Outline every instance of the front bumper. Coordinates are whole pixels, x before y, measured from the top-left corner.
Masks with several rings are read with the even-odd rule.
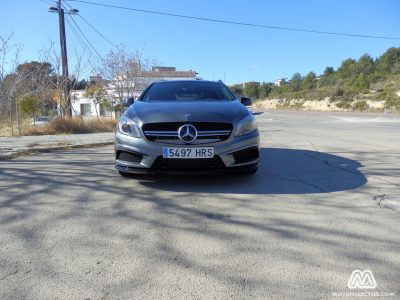
[[[145,137],[141,138],[136,138],[124,135],[116,131],[115,138],[115,155],[116,169],[121,172],[141,174],[156,173],[216,173],[237,170],[241,168],[257,168],[259,164],[259,151],[260,137],[258,131],[239,137],[232,136],[227,140],[215,143],[196,145],[184,145],[184,147],[214,147],[214,158],[206,160],[198,159],[192,161],[188,160],[162,159],[162,147],[179,147],[179,145],[172,145],[148,141]]]

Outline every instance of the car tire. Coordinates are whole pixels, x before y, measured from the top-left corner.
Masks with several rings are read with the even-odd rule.
[[[130,177],[130,173],[125,172],[121,171],[118,171],[119,175],[121,175],[123,177]]]
[[[244,175],[252,175],[256,174],[256,173],[258,170],[258,168],[255,168],[251,169],[244,170],[239,174]]]
[[[258,170],[258,166],[251,166],[251,167],[236,169],[238,170],[233,170],[233,174],[240,175],[254,175]]]

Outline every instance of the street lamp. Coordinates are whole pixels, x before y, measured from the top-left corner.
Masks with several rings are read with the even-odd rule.
[[[71,9],[67,11],[66,11],[63,9],[60,10],[64,11],[64,14],[75,15],[76,15],[80,12],[79,11],[78,9]],[[59,11],[57,7],[51,6],[50,5],[48,12],[54,13],[58,13]]]

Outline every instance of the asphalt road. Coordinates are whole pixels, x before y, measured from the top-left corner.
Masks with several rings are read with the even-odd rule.
[[[46,153],[0,162],[0,299],[226,299],[274,299],[333,298],[335,293],[355,292],[346,288],[352,270],[371,270],[377,282],[377,289],[355,291],[400,294],[400,212],[396,210],[400,193],[400,118],[364,115],[272,112],[257,115],[262,135],[262,167],[255,176],[187,176],[183,177],[141,176],[127,179],[119,176],[113,168],[113,146]]]

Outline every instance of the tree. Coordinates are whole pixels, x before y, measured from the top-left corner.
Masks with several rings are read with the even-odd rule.
[[[304,78],[301,83],[301,89],[305,90],[309,90],[313,88],[316,78],[316,74],[313,72],[309,72]]]
[[[344,79],[347,79],[357,75],[356,62],[354,59],[350,59],[350,58],[342,62],[341,66],[338,68],[337,73],[338,76]]]
[[[238,97],[244,94],[243,87],[243,85],[241,84],[235,84],[231,86],[230,85],[230,89],[234,92],[237,97]]]
[[[6,120],[8,115],[11,131],[11,135],[14,135],[14,118],[16,121],[18,130],[20,131],[20,124],[18,114],[19,109],[18,106],[18,102],[16,99],[16,92],[19,79],[15,74],[19,59],[20,47],[19,45],[11,44],[13,34],[6,37],[0,36],[0,114],[1,120]]]
[[[259,97],[260,99],[264,99],[268,97],[271,92],[272,88],[271,84],[269,83],[263,82],[260,87],[259,90]]]
[[[93,85],[89,86],[85,93],[85,96],[91,98],[94,104],[97,117],[98,121],[99,119],[99,113],[98,111],[97,106],[103,105],[107,107],[110,107],[109,101],[108,101],[110,98],[106,90],[103,86],[95,84],[91,84]]]
[[[19,64],[16,69],[16,75],[18,79],[18,95],[32,95],[36,97],[39,101],[39,108],[43,114],[48,114],[50,110],[55,109],[55,104],[53,100],[52,94],[53,88],[54,70],[51,64],[45,61],[41,62],[37,61],[31,61],[23,64]]]
[[[324,71],[323,76],[326,76],[327,77],[335,73],[334,68],[332,67],[328,67],[330,66],[326,67]]]
[[[353,86],[356,90],[361,92],[365,91],[370,88],[370,83],[366,75],[362,73],[357,76],[353,82]]]
[[[75,88],[73,89],[80,90],[84,90],[88,87],[88,83],[85,79],[79,80],[74,79],[72,85]]]
[[[144,59],[141,51],[130,52],[120,47],[119,49],[110,51],[103,60],[103,62],[98,71],[101,76],[112,83],[119,101],[124,98],[134,97],[136,92],[144,89],[150,82],[150,76],[148,76],[151,67],[157,64],[155,60]]]
[[[336,84],[337,79],[335,75],[336,73],[333,67],[328,66],[325,69],[322,76],[321,75],[320,80],[318,80],[314,86],[318,89],[318,88],[326,86],[335,86]]]
[[[399,73],[400,71],[400,48],[395,48],[393,47],[388,49],[385,53],[380,56],[376,63],[376,65],[378,72],[382,74],[389,73]]]
[[[30,95],[25,95],[23,96],[19,96],[18,98],[19,108],[21,112],[30,115],[33,119],[35,123],[35,118],[37,115],[39,111],[39,100],[37,97]]]
[[[60,53],[53,41],[50,41],[50,45],[40,50],[39,55],[39,61],[51,63],[52,69],[52,73],[49,79],[53,103],[56,103],[57,107],[57,113],[63,116],[66,109],[67,109],[64,96],[64,85],[67,84],[62,75],[62,70]],[[84,84],[84,81],[77,81],[76,79],[81,77],[82,73],[88,71],[89,67],[93,69],[93,67],[90,55],[86,48],[81,52],[74,51],[70,56],[74,55],[74,64],[70,70],[70,78],[68,78],[71,89],[75,89],[77,85],[81,88]]]
[[[259,91],[260,83],[258,82],[246,82],[244,88],[244,95],[251,98],[258,99],[259,97]]]
[[[296,72],[292,77],[290,81],[290,86],[292,91],[295,92],[299,91],[301,86],[302,78],[301,74]]]
[[[356,68],[358,73],[361,74],[361,73],[366,75],[369,74],[373,73],[375,69],[375,64],[373,59],[367,54],[365,54],[361,56],[357,62],[357,64]]]

